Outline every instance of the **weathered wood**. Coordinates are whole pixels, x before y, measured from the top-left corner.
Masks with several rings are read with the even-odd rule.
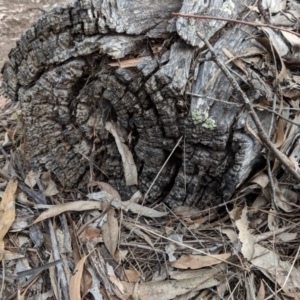
[[[196,35],[197,29],[216,39],[215,48],[223,62],[227,60],[222,50],[224,47],[234,55],[238,55],[255,43],[250,37],[256,30],[252,28],[225,28],[225,22],[179,19],[171,18],[171,12],[177,11],[237,17],[241,15],[245,6],[238,1],[226,1],[231,5],[226,8],[221,0],[208,1],[174,0],[163,1],[143,0],[120,1],[77,0],[62,6],[58,6],[40,19],[22,37],[10,54],[10,62],[3,67],[4,88],[10,97],[21,102],[26,132],[26,158],[35,166],[52,171],[64,186],[84,188],[90,180],[105,180],[119,190],[124,199],[129,198],[138,188],[145,194],[180,137],[184,136],[184,141],[167,163],[147,197],[148,202],[161,197],[171,206],[186,204],[204,207],[214,205],[231,197],[237,187],[247,178],[260,154],[261,146],[247,130],[247,126],[255,128],[228,81],[213,62],[209,61],[210,53],[206,54],[207,61],[201,60],[203,46]],[[128,138],[126,142],[134,156],[139,175],[139,186],[126,186],[119,152],[112,136],[105,128],[105,121],[112,121],[120,127]],[[109,66],[116,59],[125,59],[146,57],[134,67],[127,69]],[[266,129],[269,124],[269,115],[265,112],[259,114]],[[243,74],[233,65],[229,66],[241,75],[236,79],[242,83]],[[252,80],[260,77],[253,68],[251,75]],[[162,47],[158,53],[152,50],[158,45]],[[216,35],[221,29],[223,34],[217,39]],[[202,95],[190,97],[187,92]],[[211,98],[220,99],[228,103],[220,102]],[[269,88],[261,82],[265,90]]]

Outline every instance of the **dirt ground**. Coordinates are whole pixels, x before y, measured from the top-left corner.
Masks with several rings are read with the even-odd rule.
[[[15,46],[16,42],[20,37],[30,26],[34,22],[47,11],[55,4],[65,2],[60,0],[0,0],[0,69],[8,58],[8,55],[11,48]]]
[[[58,3],[66,2],[66,0],[0,0],[0,71],[4,64],[8,59],[8,55],[10,51],[16,44],[22,34],[28,30],[31,25],[41,16],[46,12],[51,9],[52,6]],[[9,100],[4,97],[3,92],[1,88],[2,76],[0,72],[0,110],[2,110]]]

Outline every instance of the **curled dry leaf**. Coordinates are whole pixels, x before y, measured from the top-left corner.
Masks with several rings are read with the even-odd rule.
[[[15,179],[11,179],[8,183],[8,184],[2,197],[2,200],[0,206],[0,261],[2,260],[4,253],[4,237],[8,231],[12,224],[15,219],[15,194],[17,189],[18,183]]]
[[[25,181],[24,181],[26,185],[27,185],[32,189],[36,184],[36,178],[39,178],[40,174],[37,172],[30,171],[26,176]]]
[[[199,269],[205,267],[215,265],[224,262],[224,260],[228,259],[231,255],[230,253],[223,253],[225,254],[209,255],[204,256],[200,255],[182,255],[179,259],[174,262],[171,263],[171,266],[176,268],[183,269]]]
[[[117,249],[119,234],[119,227],[118,222],[115,216],[115,211],[114,209],[110,209],[107,214],[107,218],[106,222],[102,225],[101,229],[102,229],[103,240],[106,247],[110,253],[112,257],[114,257],[116,249]]]
[[[114,125],[110,122],[106,122],[106,124],[105,128],[112,134],[115,139],[116,144],[120,154],[122,158],[123,167],[124,171],[124,175],[126,183],[127,186],[136,185],[137,185],[138,179],[137,169],[134,161],[133,156],[127,145],[124,144],[121,140]]]
[[[262,172],[260,173],[254,177],[251,181],[251,183],[255,183],[259,185],[262,189],[266,188],[266,187],[269,183],[269,178],[267,174],[266,176],[266,174]]]
[[[258,292],[256,296],[256,300],[264,300],[265,298],[265,290],[264,283],[261,279],[260,284],[260,286]]]
[[[91,251],[88,255],[84,256],[76,265],[75,269],[72,276],[70,280],[69,291],[70,295],[70,299],[75,300],[81,300],[81,296],[80,291],[81,281],[84,268],[84,265],[86,260],[93,251]]]
[[[58,189],[57,189],[56,185],[52,179],[51,180],[51,176],[50,172],[47,172],[43,174],[41,178],[46,186],[44,193],[45,196],[53,196],[59,193]]]

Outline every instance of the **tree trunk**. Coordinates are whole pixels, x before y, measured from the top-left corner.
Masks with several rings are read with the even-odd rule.
[[[123,199],[128,199],[138,188],[145,194],[161,169],[160,174],[147,195],[147,202],[161,198],[172,207],[180,205],[195,205],[201,208],[212,206],[230,198],[237,187],[245,181],[260,156],[261,146],[249,131],[256,130],[243,105],[239,96],[233,89],[228,80],[212,61],[203,44],[197,36],[197,31],[202,31],[212,43],[221,60],[229,60],[221,49],[225,48],[233,55],[239,55],[252,46],[261,47],[250,37],[256,32],[256,28],[231,26],[225,22],[171,17],[171,12],[177,12],[223,16],[235,19],[243,17],[246,6],[255,1],[232,1],[214,0],[210,1],[174,0],[76,0],[71,3],[55,7],[35,23],[23,36],[9,55],[10,63],[6,63],[2,71],[6,93],[13,99],[20,101],[26,130],[25,153],[31,167],[50,170],[64,186],[85,188],[87,183],[93,180],[106,181],[119,190]],[[109,121],[123,137],[134,158],[138,176],[138,184],[126,184],[122,159],[114,137],[105,127]],[[254,86],[242,83],[260,84],[261,98],[272,92],[261,79],[261,73],[254,67],[243,73],[235,64],[229,63],[234,75],[250,96]],[[264,127],[268,130],[270,115],[265,112],[259,112]],[[162,169],[163,165],[181,137],[181,142]],[[187,92],[199,95],[191,96]],[[254,12],[250,15],[255,18]]]

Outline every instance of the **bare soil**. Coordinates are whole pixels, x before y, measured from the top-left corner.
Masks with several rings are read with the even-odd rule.
[[[20,37],[30,26],[36,20],[52,7],[54,4],[59,3],[66,2],[59,0],[5,0],[0,0],[0,69],[8,58],[8,55],[11,48],[15,46],[16,42]]]
[[[66,2],[61,0],[0,0],[0,71],[4,64],[8,59],[8,55],[11,49],[15,47],[16,43],[20,38],[23,33],[30,28],[30,25],[34,23],[37,19],[50,9],[53,5],[61,3]],[[2,76],[0,73],[0,111],[4,108],[9,101],[3,94],[1,87],[2,80]]]

